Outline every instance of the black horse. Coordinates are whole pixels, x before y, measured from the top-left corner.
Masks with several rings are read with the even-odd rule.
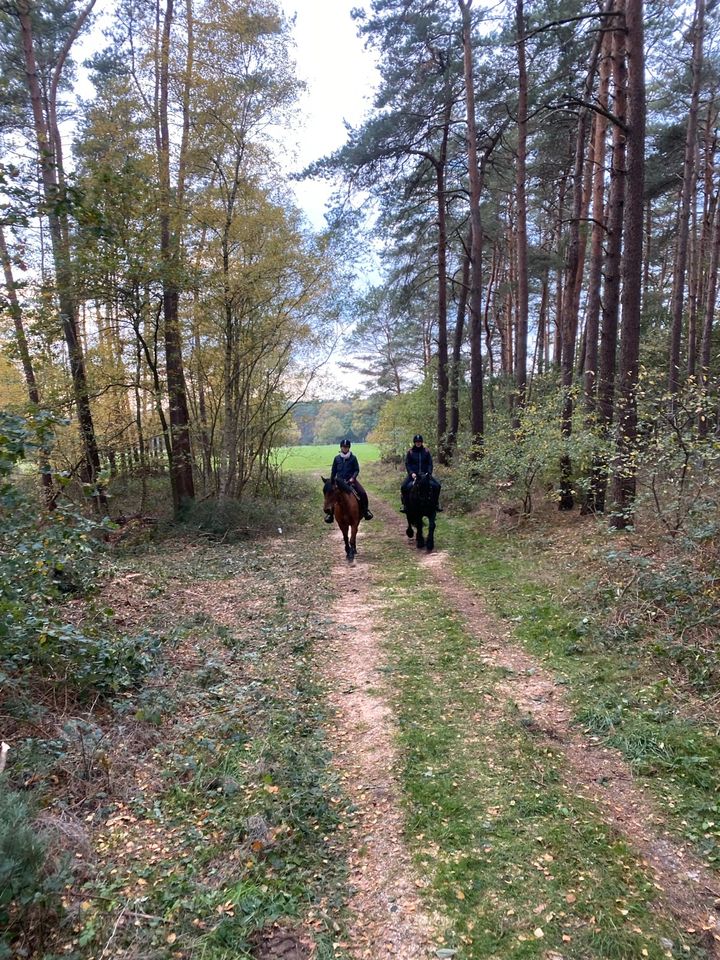
[[[406,533],[409,539],[415,536],[417,549],[427,548],[428,553],[434,549],[434,533],[436,525],[436,503],[432,488],[430,474],[418,474],[407,492],[405,497],[406,507],[407,528]],[[428,527],[427,538],[423,535],[423,517],[428,518]]]

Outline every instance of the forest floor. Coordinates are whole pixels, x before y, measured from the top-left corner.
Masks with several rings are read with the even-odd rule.
[[[378,470],[373,487],[374,522],[361,525],[358,558],[347,564],[338,531],[323,524],[318,509],[307,524],[263,542],[226,544],[175,537],[123,545],[100,596],[123,630],[156,633],[162,652],[148,685],[107,705],[49,702],[31,732],[18,722],[19,757],[32,778],[52,784],[41,822],[75,863],[64,894],[66,917],[40,953],[27,946],[24,955],[126,960],[367,957],[480,959],[720,957],[720,888],[711,812],[718,804],[716,769],[707,788],[682,755],[676,771],[631,761],[632,723],[649,724],[645,714],[603,728],[596,716],[612,707],[608,690],[634,704],[635,686],[667,699],[667,683],[657,688],[652,665],[635,659],[615,672],[592,651],[570,649],[565,663],[567,601],[553,589],[566,545],[543,531],[541,559],[532,544],[477,534],[484,519],[440,517],[436,551],[429,555],[407,540],[394,499],[395,479]],[[706,714],[679,730],[675,709],[652,736],[692,743],[697,757],[711,724]],[[648,693],[642,709],[656,706]]]

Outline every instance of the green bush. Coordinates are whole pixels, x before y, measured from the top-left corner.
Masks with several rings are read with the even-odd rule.
[[[290,529],[306,511],[320,506],[320,485],[312,486],[308,478],[283,473],[276,478],[276,487],[274,493],[257,496],[244,495],[241,500],[211,498],[192,503],[188,508],[183,522],[186,527],[203,533],[211,539],[231,542],[263,536],[271,536]]]
[[[705,691],[715,690],[720,679],[720,645],[717,638],[720,633],[720,573],[716,560],[710,555],[703,564],[697,554],[678,549],[675,554],[651,555],[637,555],[627,551],[615,550],[608,553],[606,563],[612,574],[608,587],[600,594],[588,588],[587,604],[597,602],[604,615],[594,629],[599,639],[615,650],[619,642],[632,642],[640,638],[651,641],[654,654],[659,657],[668,657],[681,665],[696,688]],[[619,587],[619,583],[631,585],[631,589]]]
[[[61,909],[60,893],[67,878],[67,871],[62,868],[49,870],[46,863],[46,844],[33,821],[27,801],[18,793],[8,789],[6,779],[0,775],[0,958],[12,956],[11,947],[19,938],[27,950],[41,943],[48,922],[56,918]]]
[[[569,457],[573,472],[575,493],[580,493],[593,455],[603,445],[577,415],[570,438],[563,437],[561,431],[562,392],[555,389],[516,412],[518,423],[513,422],[510,413],[495,411],[488,419],[483,446],[480,451],[472,451],[468,437],[460,438],[452,473],[444,483],[447,499],[462,510],[470,509],[480,501],[509,505],[526,514],[531,513],[538,499],[556,495],[559,481],[561,457],[565,454]]]
[[[638,443],[631,455],[638,478],[638,506],[660,523],[662,530],[674,537],[681,533],[693,538],[708,540],[716,536],[720,525],[720,441],[712,429],[704,433],[702,427],[713,420],[716,414],[715,401],[695,383],[691,382],[672,399],[661,385],[643,375],[639,392],[638,409]]]
[[[31,466],[30,456],[41,449],[47,457],[55,419],[43,413],[27,418],[0,412],[0,644],[3,669],[11,679],[32,674],[67,683],[81,691],[89,688],[115,691],[133,684],[149,669],[153,643],[145,636],[131,638],[114,635],[102,621],[85,631],[62,617],[62,604],[69,594],[86,592],[97,583],[99,546],[98,530],[103,526],[83,516],[69,503],[58,497],[55,510],[46,510],[17,480],[19,466]]]
[[[437,401],[432,379],[428,377],[424,382],[413,390],[393,397],[385,403],[380,412],[377,425],[368,436],[368,440],[379,445],[382,459],[391,462],[398,457],[403,457],[412,443],[412,436],[419,432],[424,435],[429,446],[434,447],[434,439],[437,432]]]

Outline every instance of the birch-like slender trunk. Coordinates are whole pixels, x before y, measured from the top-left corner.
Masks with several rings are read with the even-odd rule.
[[[677,232],[677,241],[671,309],[671,327],[669,353],[668,390],[673,395],[678,392],[680,385],[680,359],[689,239],[691,204],[696,169],[697,133],[699,101],[703,62],[705,0],[696,0],[693,24],[693,50],[691,60],[692,85],[686,136],[683,176]]]
[[[194,498],[194,489],[190,435],[190,424],[182,350],[182,340],[179,318],[179,290],[178,281],[180,253],[179,223],[184,186],[185,152],[187,147],[187,130],[189,126],[189,92],[192,69],[191,19],[188,25],[189,38],[183,101],[183,134],[177,182],[174,191],[171,182],[169,116],[169,95],[170,81],[169,70],[171,37],[174,15],[174,0],[167,0],[161,31],[158,71],[158,111],[157,122],[158,164],[160,195],[160,255],[163,266],[163,311],[166,372],[171,438],[170,476],[175,513],[178,514],[186,503]]]
[[[95,488],[101,467],[96,435],[91,411],[84,356],[78,330],[78,312],[71,258],[69,221],[65,199],[65,186],[62,159],[62,147],[56,120],[56,95],[63,68],[72,46],[96,1],[91,0],[77,18],[59,55],[47,95],[42,90],[35,52],[35,44],[29,4],[23,3],[17,8],[27,86],[30,98],[42,185],[55,269],[55,280],[61,324],[67,349],[74,398],[84,453],[82,480]],[[107,511],[107,503],[103,491],[95,489],[94,501],[99,512]]]
[[[482,270],[483,232],[480,202],[482,187],[482,177],[478,161],[471,21],[470,14],[472,0],[458,0],[462,16],[462,26],[467,134],[468,166],[470,190],[470,217],[472,229],[472,244],[471,248],[472,270],[470,292],[470,340],[471,346],[470,369],[471,393],[471,431],[473,448],[478,456],[484,441],[484,415],[482,349],[481,345],[482,331]]]

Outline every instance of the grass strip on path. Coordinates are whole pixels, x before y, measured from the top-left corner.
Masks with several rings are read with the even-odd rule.
[[[537,741],[503,694],[503,671],[488,667],[476,640],[468,635],[458,614],[439,591],[431,585],[414,549],[394,534],[382,544],[384,563],[375,569],[375,589],[381,590],[389,639],[388,685],[395,690],[404,763],[402,774],[406,797],[409,839],[434,904],[453,921],[446,948],[462,958],[566,957],[640,957],[705,956],[688,935],[658,909],[657,892],[644,866],[590,804],[563,786],[564,760],[560,752]]]
[[[641,642],[608,644],[603,640],[593,612],[580,607],[579,571],[571,571],[552,550],[552,536],[494,535],[478,517],[450,521],[450,545],[455,571],[470,585],[481,591],[490,609],[510,626],[516,638],[564,680],[570,700],[574,703],[577,724],[591,736],[601,738],[624,754],[637,777],[659,798],[675,831],[693,844],[698,855],[716,869],[720,864],[720,746],[715,725],[687,710],[687,691],[673,682],[667,666]]]
[[[437,540],[439,548],[447,551],[456,575],[481,595],[489,611],[498,618],[515,639],[553,671],[557,682],[564,684],[579,728],[623,752],[638,779],[657,797],[666,814],[669,826],[693,846],[694,851],[711,868],[720,866],[720,742],[712,715],[704,711],[689,686],[677,678],[677,670],[642,638],[606,640],[600,625],[610,601],[593,608],[589,602],[592,583],[602,565],[592,562],[592,550],[608,550],[609,544],[594,545],[597,533],[590,520],[560,518],[555,527],[545,519],[509,530],[497,529],[485,515],[455,516],[447,513],[439,517]],[[373,481],[380,493],[395,503],[401,476],[397,472],[374,466]],[[571,536],[566,529],[568,522],[574,523]]]

